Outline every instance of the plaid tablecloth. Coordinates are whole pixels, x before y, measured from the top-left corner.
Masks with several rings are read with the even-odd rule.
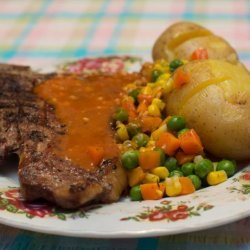
[[[179,20],[188,20],[200,23],[227,39],[237,50],[242,61],[250,69],[250,0],[244,0],[152,0],[72,0],[68,1],[60,0],[0,0],[0,61],[4,62],[33,65],[40,68],[66,60],[75,59],[88,56],[115,55],[127,54],[141,56],[150,60],[150,51],[156,37],[170,24]],[[165,249],[169,248],[180,249],[250,249],[250,218],[222,227],[209,230],[187,234],[156,238],[113,240],[83,239],[62,237],[33,233],[4,226],[0,226],[0,249],[118,249]]]

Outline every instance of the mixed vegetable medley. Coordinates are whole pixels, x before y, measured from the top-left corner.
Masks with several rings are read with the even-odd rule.
[[[129,84],[125,87],[125,93],[121,101],[121,105],[116,111],[113,116],[114,123],[116,128],[116,135],[121,152],[121,159],[123,167],[127,170],[128,180],[131,200],[135,201],[144,200],[156,200],[166,196],[170,197],[192,193],[201,188],[211,185],[216,185],[223,182],[235,173],[236,169],[236,165],[234,161],[224,159],[219,162],[213,162],[205,157],[204,149],[199,136],[194,129],[188,128],[184,117],[178,115],[168,116],[164,101],[168,93],[175,88],[179,88],[186,84],[190,76],[179,67],[186,61],[174,60],[169,64],[165,61],[159,61],[153,64],[148,63],[144,64],[141,74],[143,75],[145,80],[140,81]]]

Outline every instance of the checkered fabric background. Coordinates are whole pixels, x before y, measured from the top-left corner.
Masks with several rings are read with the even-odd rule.
[[[170,24],[179,20],[188,20],[200,23],[228,40],[237,50],[241,59],[250,68],[250,0],[214,0],[210,1],[186,0],[95,0],[72,0],[68,1],[60,0],[0,0],[0,61],[40,66],[50,64],[55,62],[88,56],[95,56],[117,54],[124,54],[139,55],[150,59],[151,48],[158,35]]]
[[[150,60],[152,46],[156,38],[167,26],[176,21],[183,20],[193,21],[205,26],[226,39],[236,48],[242,61],[250,68],[250,0],[137,0],[32,0],[0,0],[0,62],[5,62],[32,65],[36,67],[42,67],[62,61],[76,59],[88,56],[98,56],[118,54],[138,55]],[[117,249],[165,249],[169,248],[180,249],[250,249],[250,218],[229,225],[205,231],[187,234],[157,238],[116,240],[102,240],[80,239],[46,235],[19,230],[4,226],[0,226],[0,249]]]

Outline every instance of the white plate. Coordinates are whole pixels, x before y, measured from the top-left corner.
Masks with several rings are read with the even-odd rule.
[[[19,195],[18,188],[18,184],[15,167],[8,166],[1,166],[0,171],[0,223],[23,229],[45,233],[69,236],[104,238],[124,238],[157,236],[184,233],[214,227],[241,219],[250,216],[250,166],[246,166],[234,176],[222,184],[200,190],[190,195],[172,198],[166,198],[156,201],[152,201],[132,202],[127,198],[113,204],[107,205],[94,206],[68,213],[47,204],[26,204]],[[97,68],[103,71],[110,70],[117,70],[117,66],[131,70],[131,66],[138,65],[138,61],[132,61],[128,58],[124,59],[115,58],[110,61],[110,59],[98,63],[91,61],[78,64],[67,65],[59,69],[84,71],[84,73],[92,73]],[[85,67],[79,68],[79,64],[84,64]]]

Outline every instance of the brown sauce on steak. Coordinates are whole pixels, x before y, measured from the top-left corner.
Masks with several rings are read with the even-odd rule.
[[[66,134],[59,137],[58,146],[55,150],[56,154],[62,158],[71,160],[75,164],[81,166],[86,169],[91,169],[98,164],[95,159],[95,154],[101,154],[102,159],[112,159],[118,157],[119,151],[114,139],[114,135],[110,125],[112,115],[119,104],[119,98],[125,85],[134,80],[136,76],[130,75],[124,75],[118,74],[110,76],[94,76],[82,79],[76,76],[60,76],[50,79],[39,85],[35,89],[35,93],[40,97],[55,107],[55,112],[56,116],[62,123],[66,125]]]

